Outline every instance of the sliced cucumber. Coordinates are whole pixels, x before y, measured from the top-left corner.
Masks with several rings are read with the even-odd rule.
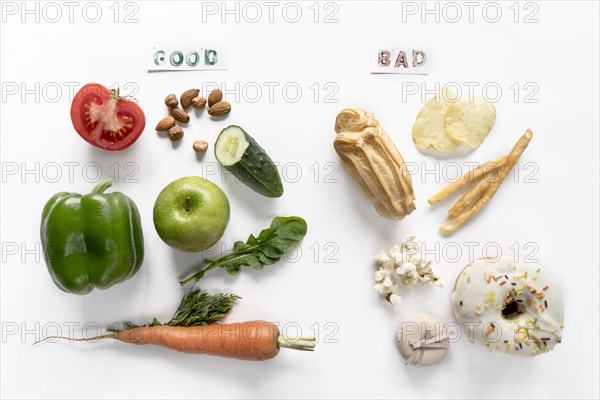
[[[239,126],[231,125],[220,132],[215,145],[215,155],[220,164],[228,170],[242,182],[256,192],[268,197],[280,197],[283,193],[283,188],[280,176],[275,165],[263,149],[256,143],[252,137],[248,134]]]

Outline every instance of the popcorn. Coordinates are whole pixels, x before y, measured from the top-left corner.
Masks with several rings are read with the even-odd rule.
[[[408,288],[416,285],[425,286],[443,286],[440,276],[440,272],[438,268],[431,266],[431,261],[427,261],[421,254],[415,237],[411,236],[405,242],[400,245],[395,245],[386,252],[381,250],[375,257],[377,269],[375,276],[376,283],[374,286],[375,290],[389,303],[395,305],[401,302],[400,290],[399,283]]]
[[[381,296],[386,295],[386,291],[387,291],[385,287],[381,284],[380,283],[376,283],[374,286],[374,288]]]
[[[380,263],[384,264],[390,261],[388,254],[384,251],[380,251],[376,256],[375,260],[379,263]]]
[[[401,297],[398,295],[394,294],[390,294],[387,298],[387,299],[392,305],[396,305],[400,303],[401,301]]]

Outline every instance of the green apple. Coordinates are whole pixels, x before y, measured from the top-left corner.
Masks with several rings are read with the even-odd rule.
[[[153,212],[153,218],[156,231],[162,240],[170,246],[179,250],[189,252],[196,252],[203,251],[214,245],[222,236],[228,223],[230,215],[230,206],[227,197],[220,188],[208,180],[195,176],[189,176],[175,180],[164,188],[156,199]]]

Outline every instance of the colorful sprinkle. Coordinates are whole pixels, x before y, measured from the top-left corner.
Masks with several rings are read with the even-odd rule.
[[[545,291],[550,287],[548,286],[546,286],[541,290]]]
[[[503,285],[506,284],[506,281],[502,281],[500,284],[501,287]]]

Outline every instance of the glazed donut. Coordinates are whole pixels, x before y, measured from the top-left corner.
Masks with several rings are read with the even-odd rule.
[[[457,279],[451,298],[455,316],[471,341],[476,340],[483,343],[490,351],[498,350],[511,355],[534,356],[550,351],[562,338],[564,307],[561,291],[552,276],[538,265],[531,263],[515,263],[511,258],[502,258],[494,262],[486,259],[480,259],[466,266]]]

